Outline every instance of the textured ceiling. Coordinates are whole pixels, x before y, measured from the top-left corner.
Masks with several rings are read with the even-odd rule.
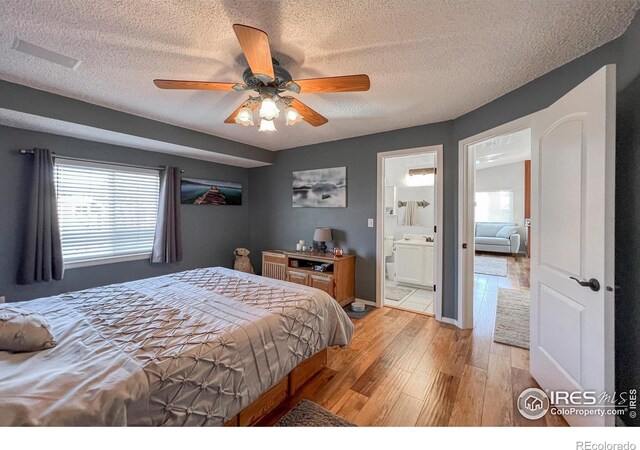
[[[474,109],[624,33],[639,4],[634,0],[539,0],[429,1],[381,0],[203,1],[114,0],[110,1],[62,0],[56,1],[4,0],[0,1],[0,78],[127,112],[273,150],[282,149],[451,119]],[[232,92],[162,91],[151,84],[154,77],[236,82],[241,81],[243,58],[231,26],[237,22],[264,29],[270,36],[272,53],[297,78],[366,73],[372,78],[370,92],[299,95],[301,100],[328,118],[330,123],[316,129],[305,123],[290,127],[276,121],[279,131],[273,134],[258,133],[257,129],[222,123],[247,94]],[[82,61],[75,71],[10,49],[16,37]]]

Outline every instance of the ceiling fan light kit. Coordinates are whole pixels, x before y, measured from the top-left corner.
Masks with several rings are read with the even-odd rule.
[[[252,113],[251,109],[246,106],[239,109],[238,113],[234,119],[235,122],[244,126],[253,126],[254,124]]]
[[[290,126],[300,122],[303,120],[303,116],[294,108],[290,106],[285,110],[286,125]]]
[[[259,115],[262,119],[272,120],[275,118],[279,117],[279,110],[275,102],[271,97],[267,97],[262,100],[260,108]]]
[[[364,74],[299,80],[293,80],[288,71],[282,67],[278,61],[272,58],[267,34],[263,31],[246,25],[234,24],[233,28],[249,66],[242,74],[244,84],[236,83],[157,79],[153,82],[158,88],[165,89],[213,90],[224,91],[257,91],[258,96],[251,96],[226,119],[224,123],[239,124],[246,126],[253,126],[253,110],[259,108],[260,123],[259,131],[276,131],[273,120],[280,116],[279,103],[285,110],[286,125],[293,125],[303,120],[315,127],[325,124],[328,120],[296,98],[282,94],[287,91],[298,94],[315,93],[366,91],[371,87],[369,77]]]
[[[274,120],[262,119],[260,123],[259,131],[262,132],[273,132],[277,131],[277,130],[273,121]]]

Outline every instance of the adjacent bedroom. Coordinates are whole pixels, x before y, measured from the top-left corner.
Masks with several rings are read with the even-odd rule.
[[[620,427],[639,426],[634,393],[640,385],[638,284],[640,169],[640,0],[384,0],[91,0],[0,0],[0,423],[4,448],[100,448],[187,445],[186,427],[204,427],[199,447],[325,448],[334,436],[338,446],[388,447],[416,439],[433,444],[511,448],[514,436],[500,427],[518,427],[518,442],[558,448],[554,435],[539,428],[564,427],[573,441],[586,438],[571,428],[597,427],[603,442],[621,441]]]

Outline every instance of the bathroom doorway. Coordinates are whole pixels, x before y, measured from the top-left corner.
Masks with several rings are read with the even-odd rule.
[[[441,318],[441,302],[442,244],[441,240],[442,222],[442,145],[380,153],[378,153],[378,212],[377,243],[377,275],[376,306],[397,308]]]

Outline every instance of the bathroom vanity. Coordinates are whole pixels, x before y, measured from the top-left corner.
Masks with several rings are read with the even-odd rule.
[[[434,242],[427,242],[424,236],[412,237],[394,241],[395,281],[399,283],[433,288],[434,282]]]

